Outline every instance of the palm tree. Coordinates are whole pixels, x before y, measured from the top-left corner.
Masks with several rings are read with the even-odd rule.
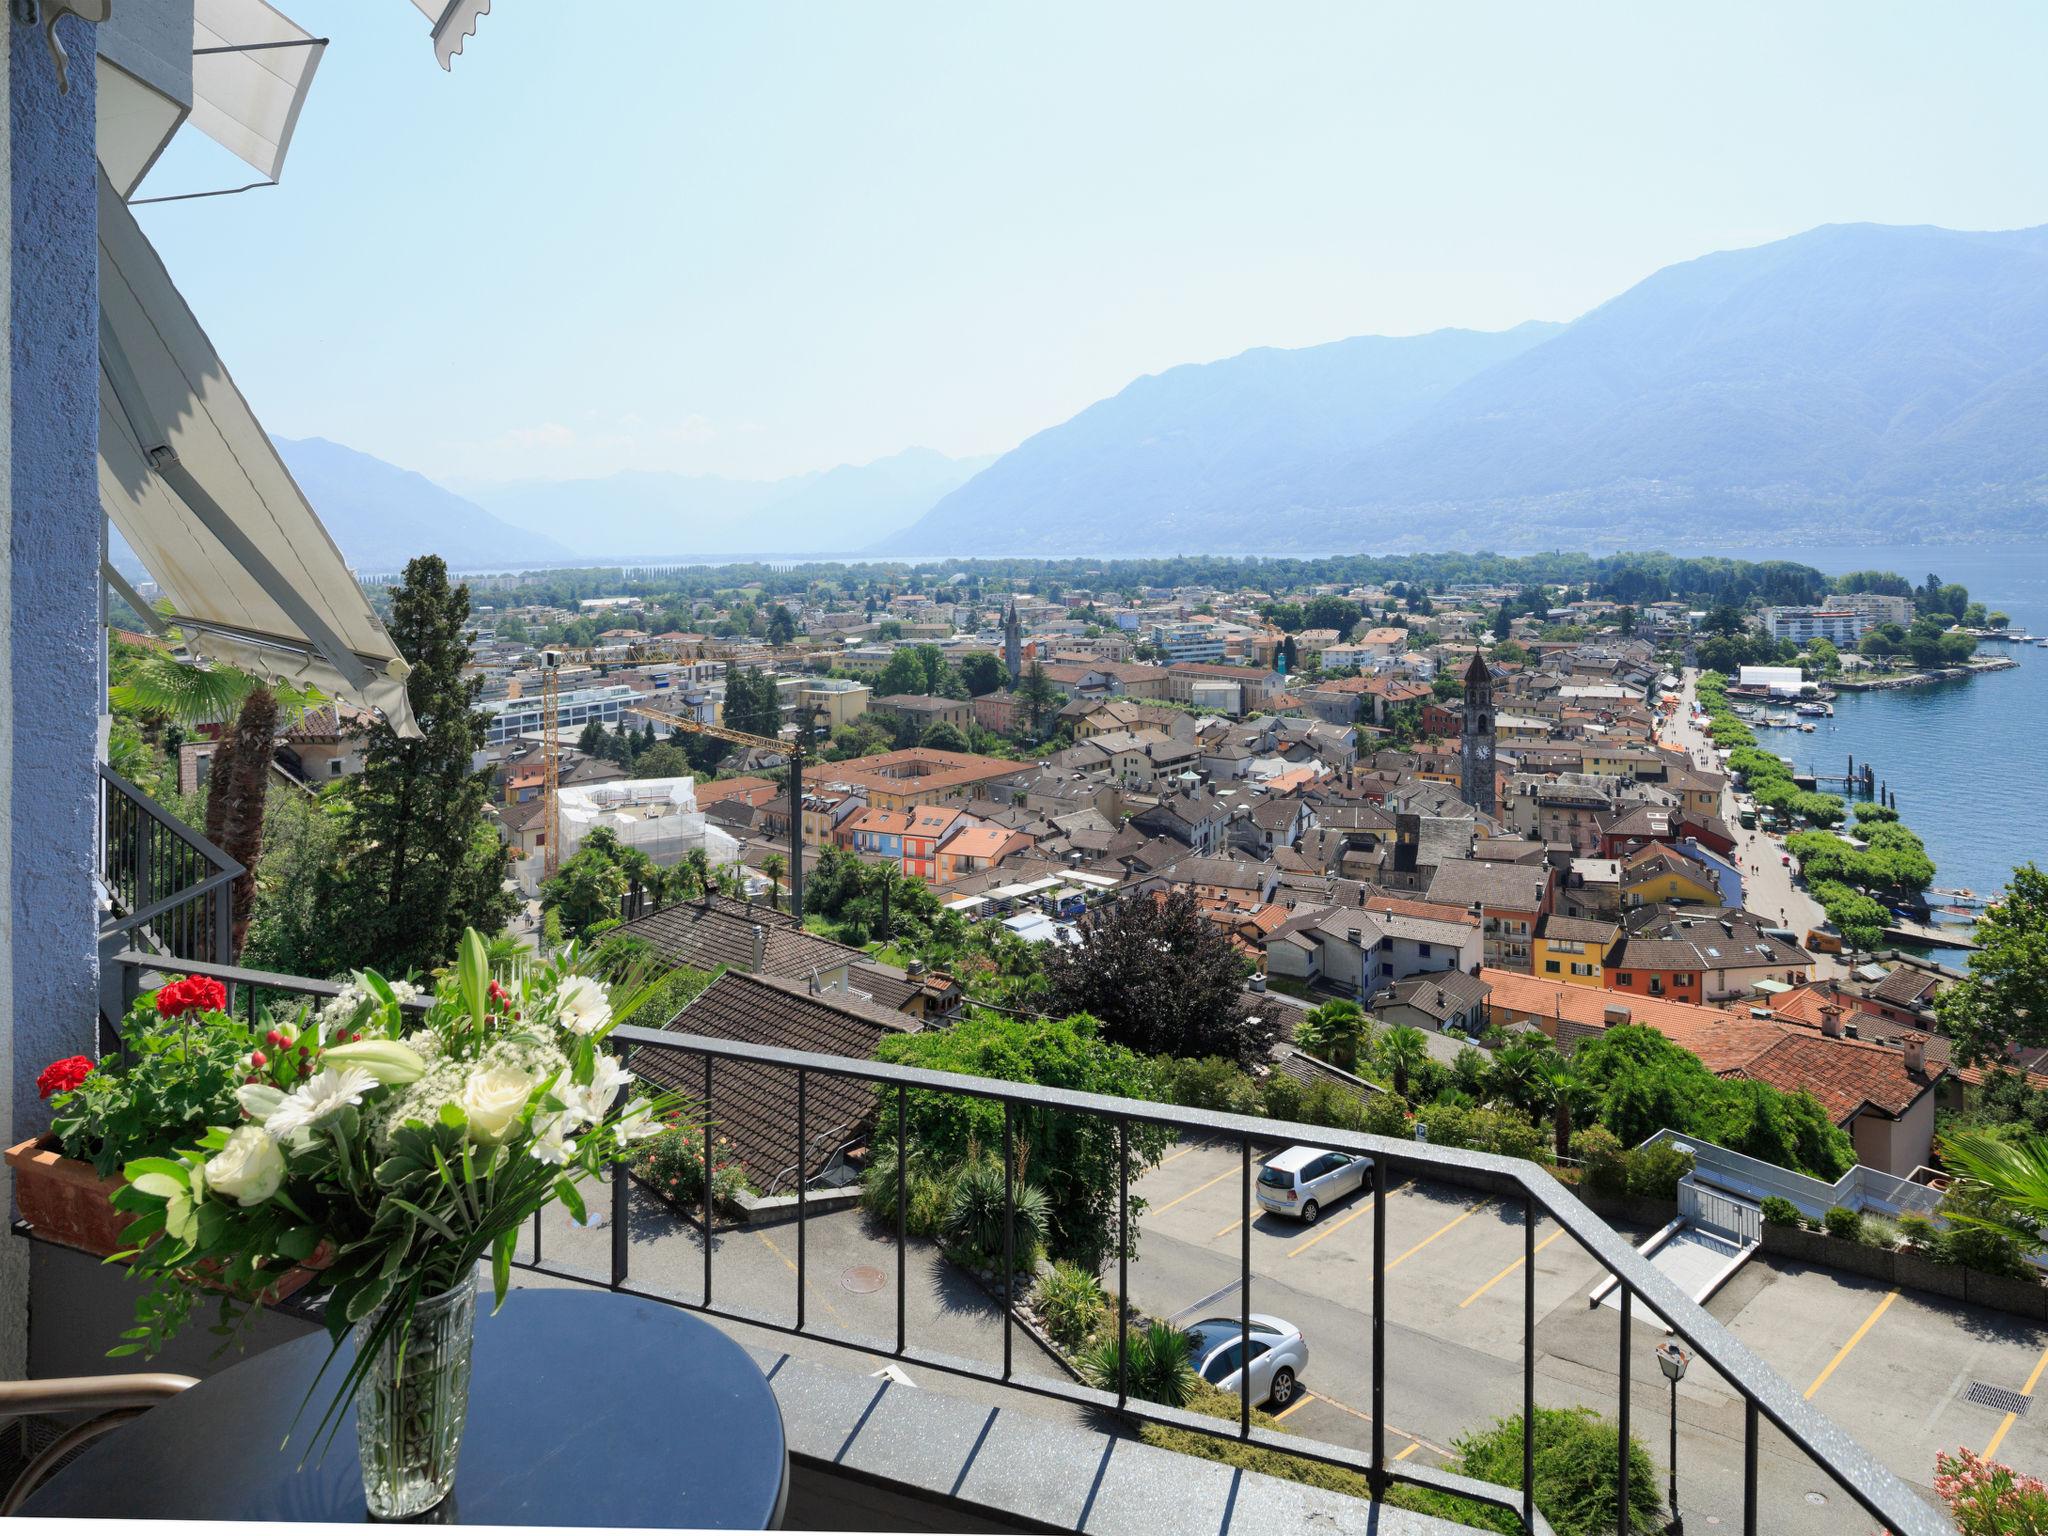
[[[1396,1095],[1407,1098],[1411,1074],[1419,1070],[1428,1058],[1427,1038],[1422,1031],[1411,1026],[1393,1026],[1378,1038],[1377,1047],[1379,1059],[1392,1074]]]
[[[1334,999],[1307,1013],[1296,1026],[1295,1045],[1346,1070],[1356,1070],[1360,1041],[1370,1032],[1370,1021],[1358,1004],[1347,999]]]
[[[1940,1147],[1943,1160],[1960,1179],[1983,1188],[2012,1213],[2011,1222],[1957,1214],[1951,1218],[1996,1230],[2022,1244],[2029,1253],[2048,1244],[2048,1137],[2030,1136],[2009,1140],[1979,1133],[1958,1133],[1941,1138]]]
[[[771,906],[779,911],[779,903],[781,882],[787,868],[787,862],[781,854],[772,852],[763,857],[760,865],[762,872],[768,879],[770,883]]]
[[[315,689],[269,684],[227,665],[202,666],[153,648],[135,661],[124,680],[109,689],[109,701],[117,708],[148,718],[186,726],[233,720],[232,729],[218,740],[210,767],[205,822],[206,836],[244,867],[232,888],[232,954],[241,955],[252,913],[272,757],[279,724],[298,720],[325,698]]]
[[[1556,1156],[1561,1162],[1569,1157],[1575,1115],[1591,1105],[1593,1093],[1566,1057],[1552,1053],[1541,1053],[1532,1086],[1540,1105],[1547,1105],[1553,1121]]]
[[[1489,1077],[1489,1089],[1493,1097],[1528,1112],[1532,1104],[1540,1102],[1539,1081],[1547,1066],[1546,1059],[1551,1053],[1526,1042],[1518,1041],[1503,1048],[1495,1054]]]
[[[870,865],[863,885],[865,893],[875,895],[880,901],[881,920],[879,937],[886,943],[892,936],[891,905],[907,883],[899,865],[887,862]]]

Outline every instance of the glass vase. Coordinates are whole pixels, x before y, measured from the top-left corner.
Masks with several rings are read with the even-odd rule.
[[[358,1446],[366,1500],[372,1519],[411,1520],[441,1502],[453,1489],[468,1404],[478,1276],[473,1269],[465,1280],[447,1292],[419,1297],[402,1342],[397,1330],[387,1337],[359,1388],[356,1405]],[[355,1325],[357,1352],[367,1350],[379,1313]]]

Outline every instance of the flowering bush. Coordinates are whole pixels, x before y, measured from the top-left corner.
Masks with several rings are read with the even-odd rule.
[[[1937,1454],[1934,1490],[1947,1504],[1961,1536],[2048,1536],[2048,1487],[2039,1478],[2015,1473],[2009,1466],[1987,1460],[1964,1447],[1953,1454]]]
[[[631,1167],[634,1174],[660,1197],[679,1206],[700,1204],[704,1194],[704,1165],[701,1128],[688,1125],[679,1111],[670,1111],[660,1132],[635,1154]],[[721,1136],[713,1140],[711,1188],[715,1211],[729,1212],[737,1209],[740,1195],[756,1192],[730,1142]]]
[[[226,991],[210,978],[184,977],[139,998],[122,1024],[123,1052],[96,1065],[83,1055],[54,1062],[38,1076],[38,1090],[51,1106],[51,1130],[65,1156],[92,1162],[100,1176],[112,1176],[133,1158],[167,1155],[201,1135],[208,1126],[239,1114],[234,1089],[253,1072],[272,1069],[267,1055],[263,1070],[249,1064],[259,1045],[245,1022],[225,1012]]]
[[[154,1351],[184,1324],[205,1280],[222,1295],[223,1323],[254,1310],[270,1275],[325,1250],[332,1258],[307,1289],[326,1296],[324,1315],[337,1350],[353,1325],[370,1319],[371,1333],[321,1425],[333,1424],[388,1341],[403,1348],[417,1302],[460,1285],[488,1255],[497,1302],[505,1297],[516,1234],[534,1213],[558,1198],[580,1221],[586,1212],[577,1186],[601,1175],[663,1130],[670,1104],[627,1095],[630,1073],[600,1046],[615,1020],[606,988],[578,971],[574,947],[508,985],[491,977],[481,936],[470,931],[454,974],[423,1020],[406,1014],[399,987],[368,971],[316,1016],[273,1027],[214,1072],[232,1107],[170,1153],[129,1160],[113,1204],[137,1217],[124,1234],[131,1271],[151,1283],[116,1354]]]

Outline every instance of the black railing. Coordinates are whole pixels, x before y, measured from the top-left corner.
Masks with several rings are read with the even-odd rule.
[[[1539,1165],[1519,1159],[1347,1131],[621,1025],[608,1038],[629,1058],[648,1051],[701,1058],[705,1185],[698,1223],[703,1252],[702,1300],[695,1302],[630,1284],[630,1174],[623,1164],[613,1174],[609,1280],[545,1265],[536,1221],[525,1269],[779,1332],[795,1334],[1156,1424],[1208,1434],[1226,1433],[1215,1418],[1130,1397],[1126,1376],[1132,1125],[1166,1127],[1185,1137],[1237,1145],[1240,1163],[1239,1323],[1247,1345],[1250,1333],[1253,1147],[1304,1144],[1371,1157],[1372,1221],[1370,1455],[1252,1423],[1251,1371],[1241,1371],[1236,1439],[1249,1445],[1362,1473],[1376,1496],[1399,1482],[1509,1511],[1533,1534],[1550,1530],[1534,1503],[1536,1282],[1536,1223],[1545,1214],[1617,1281],[1620,1301],[1619,1444],[1629,1446],[1630,1326],[1638,1299],[1734,1390],[1744,1404],[1742,1533],[1760,1536],[1759,1437],[1766,1421],[1823,1471],[1868,1515],[1894,1536],[1953,1536],[1953,1527],[1898,1477],[1822,1413]],[[984,1099],[1004,1106],[1004,1168],[1014,1171],[1013,1142],[1022,1117],[1045,1112],[1099,1117],[1116,1124],[1118,1144],[1118,1379],[1116,1392],[1015,1373],[1012,1348],[1014,1177],[1005,1176],[1002,1367],[911,1346],[907,1334],[907,1099],[911,1089]],[[871,1083],[895,1096],[896,1329],[894,1341],[817,1333],[806,1326],[808,1252],[803,1223],[806,1181],[798,1180],[794,1324],[715,1305],[712,1175],[719,1060],[785,1069],[795,1077],[796,1146],[808,1146],[808,1084],[816,1075]],[[1475,1187],[1522,1201],[1522,1478],[1519,1490],[1388,1456],[1386,1430],[1386,1195],[1398,1182],[1420,1177]],[[252,1007],[259,992],[323,998],[340,990],[336,984],[206,964],[181,967],[243,989]],[[1620,1456],[1616,1529],[1630,1533],[1628,1457]],[[116,958],[125,976],[163,967],[162,957],[129,952]]]
[[[118,1002],[117,1018],[122,1016],[145,988],[150,973],[202,975],[220,981],[227,991],[227,1011],[255,1023],[268,1006],[302,1000],[317,1006],[341,993],[344,984],[211,962],[179,959],[140,950],[121,950],[103,960],[102,988]],[[400,1004],[408,1013],[423,1014],[432,1006],[433,998],[421,995]]]
[[[245,872],[242,865],[107,766],[99,764],[99,820],[95,871],[111,907],[102,924],[102,950],[108,954],[124,949],[148,949],[171,959],[225,964],[232,958],[232,884]]]

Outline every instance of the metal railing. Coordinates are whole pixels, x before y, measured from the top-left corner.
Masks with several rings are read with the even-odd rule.
[[[101,928],[107,949],[150,948],[172,959],[226,963],[231,957],[232,921],[231,885],[245,872],[241,864],[151,799],[147,794],[102,763],[98,765],[99,806],[95,872],[112,907]]]
[[[1371,1157],[1372,1271],[1363,1305],[1370,1332],[1370,1454],[1253,1424],[1250,1371],[1240,1372],[1238,1442],[1364,1474],[1376,1498],[1399,1482],[1509,1511],[1533,1534],[1549,1531],[1534,1503],[1537,1224],[1548,1216],[1616,1280],[1620,1298],[1618,1444],[1629,1445],[1631,1321],[1638,1300],[1744,1401],[1742,1533],[1761,1533],[1758,1473],[1761,1428],[1767,1422],[1835,1481],[1862,1510],[1895,1536],[1953,1536],[1953,1527],[1880,1461],[1830,1420],[1538,1164],[1518,1159],[1348,1131],[622,1025],[607,1037],[629,1059],[651,1051],[700,1061],[704,1168],[711,1169],[720,1061],[785,1069],[795,1080],[793,1149],[809,1148],[808,1085],[817,1077],[874,1083],[880,1102],[893,1095],[895,1152],[895,1335],[893,1341],[821,1333],[807,1327],[806,1180],[796,1181],[795,1322],[783,1323],[714,1303],[713,1201],[703,1200],[696,1224],[702,1245],[702,1298],[697,1302],[631,1285],[631,1176],[624,1164],[614,1169],[610,1214],[610,1274],[605,1281],[542,1263],[538,1220],[525,1270],[804,1337],[1170,1427],[1218,1435],[1227,1421],[1131,1397],[1128,1379],[1131,1127],[1165,1127],[1183,1136],[1236,1145],[1239,1156],[1239,1326],[1250,1338],[1255,1147],[1302,1143]],[[1522,1481],[1518,1490],[1388,1456],[1386,1424],[1386,1198],[1397,1183],[1419,1177],[1460,1184],[1518,1199],[1522,1206]],[[1115,1392],[1015,1373],[1013,1352],[1018,1297],[1012,1295],[1015,1141],[1037,1115],[1089,1115],[1115,1124],[1118,1145],[1117,1332],[1120,1375]],[[907,1121],[912,1090],[968,1096],[1002,1105],[1005,1201],[1001,1368],[912,1346],[907,1325]],[[251,1008],[262,991],[320,999],[339,991],[337,984],[208,964],[180,966],[242,989]],[[162,957],[130,951],[114,958],[131,991],[144,970],[163,968]],[[1616,1529],[1631,1532],[1628,1456],[1619,1457]]]
[[[122,1017],[144,989],[150,973],[202,975],[220,981],[227,992],[227,1012],[240,1015],[253,1024],[271,1004],[303,999],[316,1006],[340,993],[344,984],[205,961],[186,960],[146,951],[129,949],[117,951],[103,960],[102,986],[119,1004],[115,1017]],[[407,1012],[421,1016],[433,1006],[432,996],[419,996],[400,1003]]]

